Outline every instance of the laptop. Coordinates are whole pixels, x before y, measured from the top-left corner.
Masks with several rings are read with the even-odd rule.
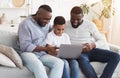
[[[84,45],[80,45],[66,44],[61,44],[58,52],[57,57],[62,58],[66,58],[67,60],[67,58],[71,59],[78,58],[82,52],[83,46]]]

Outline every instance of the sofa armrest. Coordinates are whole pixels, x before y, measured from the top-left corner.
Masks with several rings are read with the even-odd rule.
[[[110,43],[108,43],[108,44],[110,48],[110,50],[117,52],[120,54],[120,46],[115,45]]]

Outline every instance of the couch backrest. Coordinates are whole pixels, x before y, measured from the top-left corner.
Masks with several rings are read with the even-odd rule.
[[[3,44],[8,46],[15,47],[16,45],[17,37],[18,39],[17,33],[8,31],[0,30],[0,44]]]
[[[8,31],[0,30],[0,44],[3,44],[8,46],[15,47],[16,46],[16,42],[18,37],[17,32],[16,33],[11,31]],[[105,44],[102,46],[100,47],[104,49],[109,49],[108,44],[107,44],[105,39]]]

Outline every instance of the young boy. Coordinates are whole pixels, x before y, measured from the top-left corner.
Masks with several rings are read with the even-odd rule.
[[[65,21],[64,17],[60,16],[57,16],[54,20],[53,30],[49,33],[48,34],[46,39],[47,47],[60,47],[61,44],[71,44],[69,36],[65,33],[64,34],[64,30],[65,26],[64,28],[65,22]],[[69,77],[75,78],[79,78],[79,66],[77,61],[73,59],[72,60],[70,59],[63,59],[64,63],[64,67],[63,76],[62,78],[71,78]],[[57,49],[55,53],[55,50],[54,52],[52,51],[48,53],[55,56],[56,54],[57,56]],[[73,69],[72,70],[72,71],[69,70]]]

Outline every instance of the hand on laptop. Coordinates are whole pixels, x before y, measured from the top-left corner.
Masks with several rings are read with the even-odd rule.
[[[95,43],[86,43],[84,44],[83,45],[83,52],[88,52],[94,48],[96,47]]]
[[[51,55],[56,56],[58,52],[59,51],[48,51],[47,53]]]
[[[51,55],[56,56],[58,52],[57,50],[58,48],[54,46],[55,47],[48,45],[46,46],[48,49],[47,53]]]

